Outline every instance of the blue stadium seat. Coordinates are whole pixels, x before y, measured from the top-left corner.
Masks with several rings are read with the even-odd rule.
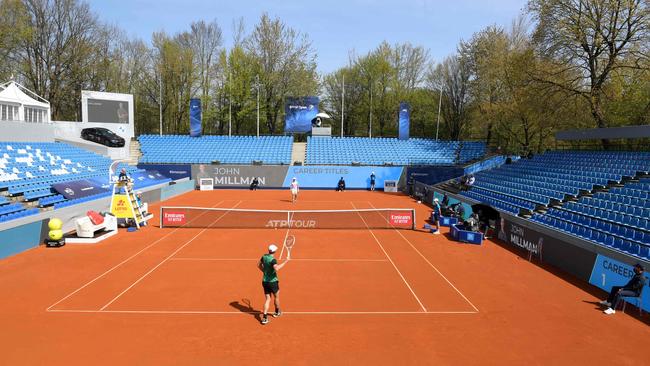
[[[216,160],[228,164],[251,164],[255,161],[261,161],[265,164],[290,164],[293,142],[293,136],[204,136],[195,138],[185,135],[140,135],[139,140],[143,155],[140,160],[141,163],[182,163],[209,164]],[[170,146],[176,146],[170,150]]]

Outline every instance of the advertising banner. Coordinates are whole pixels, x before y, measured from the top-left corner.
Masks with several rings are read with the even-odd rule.
[[[182,226],[186,224],[186,212],[181,210],[176,211],[167,211],[163,212],[162,222],[162,226],[169,227],[177,227]]]
[[[506,162],[507,156],[500,155],[496,156],[490,158],[473,164],[464,168],[464,175],[475,174],[481,171],[491,169],[498,167],[502,165]],[[511,160],[514,161],[520,158],[517,156],[510,156]]]
[[[138,164],[138,169],[144,169],[150,171],[155,171],[164,176],[173,180],[177,180],[186,178],[190,178],[192,172],[190,164]]]
[[[131,176],[134,182],[134,186],[136,189],[142,186],[146,186],[168,182],[171,179],[154,170],[149,170],[144,172],[134,172]]]
[[[214,187],[249,188],[254,178],[258,177],[259,188],[279,188],[283,187],[288,168],[288,166],[272,166],[236,165],[217,165],[202,164],[198,165],[192,165],[192,177],[198,184],[202,178],[209,178],[214,179]]]
[[[413,225],[413,214],[410,210],[409,212],[403,211],[398,212],[389,212],[389,219],[390,225],[396,227],[411,228]]]
[[[301,188],[317,188],[334,189],[341,177],[345,180],[347,189],[369,189],[370,185],[370,176],[373,171],[376,176],[376,187],[384,187],[384,180],[390,180],[399,181],[403,171],[403,167],[380,167],[320,166],[291,166],[288,170],[283,187],[289,187],[292,177],[296,177]]]
[[[409,140],[410,120],[410,105],[405,102],[400,102],[399,111],[399,124],[398,128],[399,132],[399,140]]]
[[[130,203],[129,203],[127,195],[119,194],[114,196],[111,207],[111,212],[115,217],[120,218],[133,218],[133,215]]]
[[[534,228],[534,224],[528,225],[516,222],[509,215],[501,214],[501,218],[499,238],[509,244],[530,252],[535,256],[541,256],[544,263],[549,263],[566,271],[585,281],[589,280],[596,258],[596,253],[587,250],[553,236],[540,232]]]
[[[407,180],[412,180],[415,182],[420,182],[428,185],[432,185],[462,176],[463,174],[463,168],[461,167],[447,166],[427,167],[421,166],[423,167],[406,167]]]
[[[633,267],[630,265],[599,254],[597,256],[589,282],[590,283],[608,292],[611,291],[612,286],[624,286],[634,275]],[[642,295],[642,308],[646,311],[650,311],[650,289],[644,288]],[[650,274],[646,271],[644,274],[646,278],[650,278]],[[637,306],[636,300],[630,300],[631,303]],[[650,287],[650,282],[645,285]]]
[[[315,119],[317,114],[318,114],[319,98],[314,96],[306,96],[308,97],[297,98],[287,97],[285,104],[285,127],[284,131],[288,133],[306,133],[311,131],[312,125],[312,120]]]
[[[197,98],[192,98],[194,99],[190,99],[190,137],[200,137],[202,132],[202,113],[201,100]]]
[[[90,180],[77,180],[79,181],[74,181],[59,183],[53,185],[54,190],[65,197],[67,199],[76,199],[103,193],[109,192],[111,188],[104,188],[98,181]]]

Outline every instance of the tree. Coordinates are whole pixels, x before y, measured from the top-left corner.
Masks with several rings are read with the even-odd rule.
[[[216,124],[217,115],[212,98],[212,93],[216,85],[216,80],[220,65],[219,60],[219,56],[222,45],[222,32],[216,20],[208,23],[202,20],[190,24],[190,30],[185,38],[188,42],[187,46],[192,49],[194,57],[193,63],[196,69],[195,84],[192,88],[192,95],[200,97],[202,104],[202,115],[203,123],[208,131]]]
[[[649,27],[650,15],[647,2],[643,0],[627,0],[623,1],[605,0],[530,0],[529,9],[537,22],[534,38],[537,43],[540,58],[548,60],[554,66],[538,76],[537,80],[559,88],[584,98],[588,103],[596,126],[601,128],[610,126],[604,110],[605,87],[614,72],[627,68],[639,68],[645,55],[641,52],[649,40]]]
[[[428,81],[431,88],[442,91],[442,114],[444,123],[451,140],[459,140],[469,121],[469,115],[468,111],[471,98],[469,87],[469,83],[471,74],[470,64],[465,56],[461,53],[460,55],[453,55],[448,57],[440,64],[430,70],[428,77]]]
[[[187,34],[181,34],[171,37],[162,32],[153,34],[153,44],[156,51],[156,65],[155,69],[159,71],[162,78],[163,99],[162,106],[164,118],[167,128],[164,132],[173,133],[186,133],[189,128],[189,103],[192,93],[192,88],[196,81],[196,76],[193,51],[188,45]]]
[[[9,60],[12,55],[21,51],[19,47],[22,42],[30,37],[29,16],[27,9],[21,0],[0,0],[0,60]],[[9,62],[0,62],[0,80],[4,80],[8,77],[16,74],[17,68]]]
[[[73,0],[25,0],[24,4],[28,15],[29,36],[22,40],[19,51],[12,55],[13,60],[21,69],[21,78],[25,80],[27,86],[50,102],[53,119],[78,119],[79,93],[86,83],[90,72],[91,62],[95,59],[96,43],[99,36],[100,25],[96,17],[90,10],[88,4]]]
[[[286,26],[279,18],[272,19],[265,13],[245,42],[245,48],[259,66],[261,88],[263,92],[263,103],[266,116],[266,127],[271,134],[276,133],[279,115],[283,110],[284,98],[288,96],[299,96],[315,94],[318,89],[318,80],[316,72],[315,54],[306,35]]]

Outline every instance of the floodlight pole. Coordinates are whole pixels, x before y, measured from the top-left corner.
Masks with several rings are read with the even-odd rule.
[[[437,119],[436,136],[436,141],[438,141],[439,126],[440,120],[441,107],[442,95],[442,88],[440,88],[439,91],[439,102]]]
[[[257,74],[256,77],[257,100],[257,117],[256,121],[257,125],[257,137],[259,137],[260,129],[260,117],[259,98],[259,91],[260,87],[259,82],[259,74]]]
[[[163,132],[163,126],[162,105],[162,72],[160,72],[159,77],[159,135],[162,136]]]
[[[373,100],[372,88],[372,84],[371,82],[370,89],[370,103],[369,122],[369,138],[372,138],[372,118]]]
[[[344,135],[344,108],[345,88],[345,76],[343,73],[342,80],[342,90],[341,99],[342,97],[341,106],[341,137],[345,136]]]
[[[231,137],[232,129],[232,85],[231,74],[231,70],[229,69],[228,79],[229,85],[229,129],[228,136]]]

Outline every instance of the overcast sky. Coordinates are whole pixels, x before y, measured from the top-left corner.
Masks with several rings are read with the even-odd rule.
[[[334,0],[327,1],[271,0],[183,0],[89,0],[90,6],[99,16],[102,21],[120,26],[129,35],[149,41],[153,32],[163,30],[171,34],[189,29],[189,24],[195,20],[217,21],[223,30],[225,47],[232,43],[232,21],[243,17],[247,30],[251,29],[264,11],[273,17],[280,17],[287,25],[308,35],[318,56],[318,69],[325,74],[347,64],[350,49],[361,55],[371,50],[384,40],[392,44],[406,42],[427,47],[433,60],[438,61],[455,51],[460,39],[469,39],[473,33],[493,24],[508,27],[526,5],[526,0]]]

